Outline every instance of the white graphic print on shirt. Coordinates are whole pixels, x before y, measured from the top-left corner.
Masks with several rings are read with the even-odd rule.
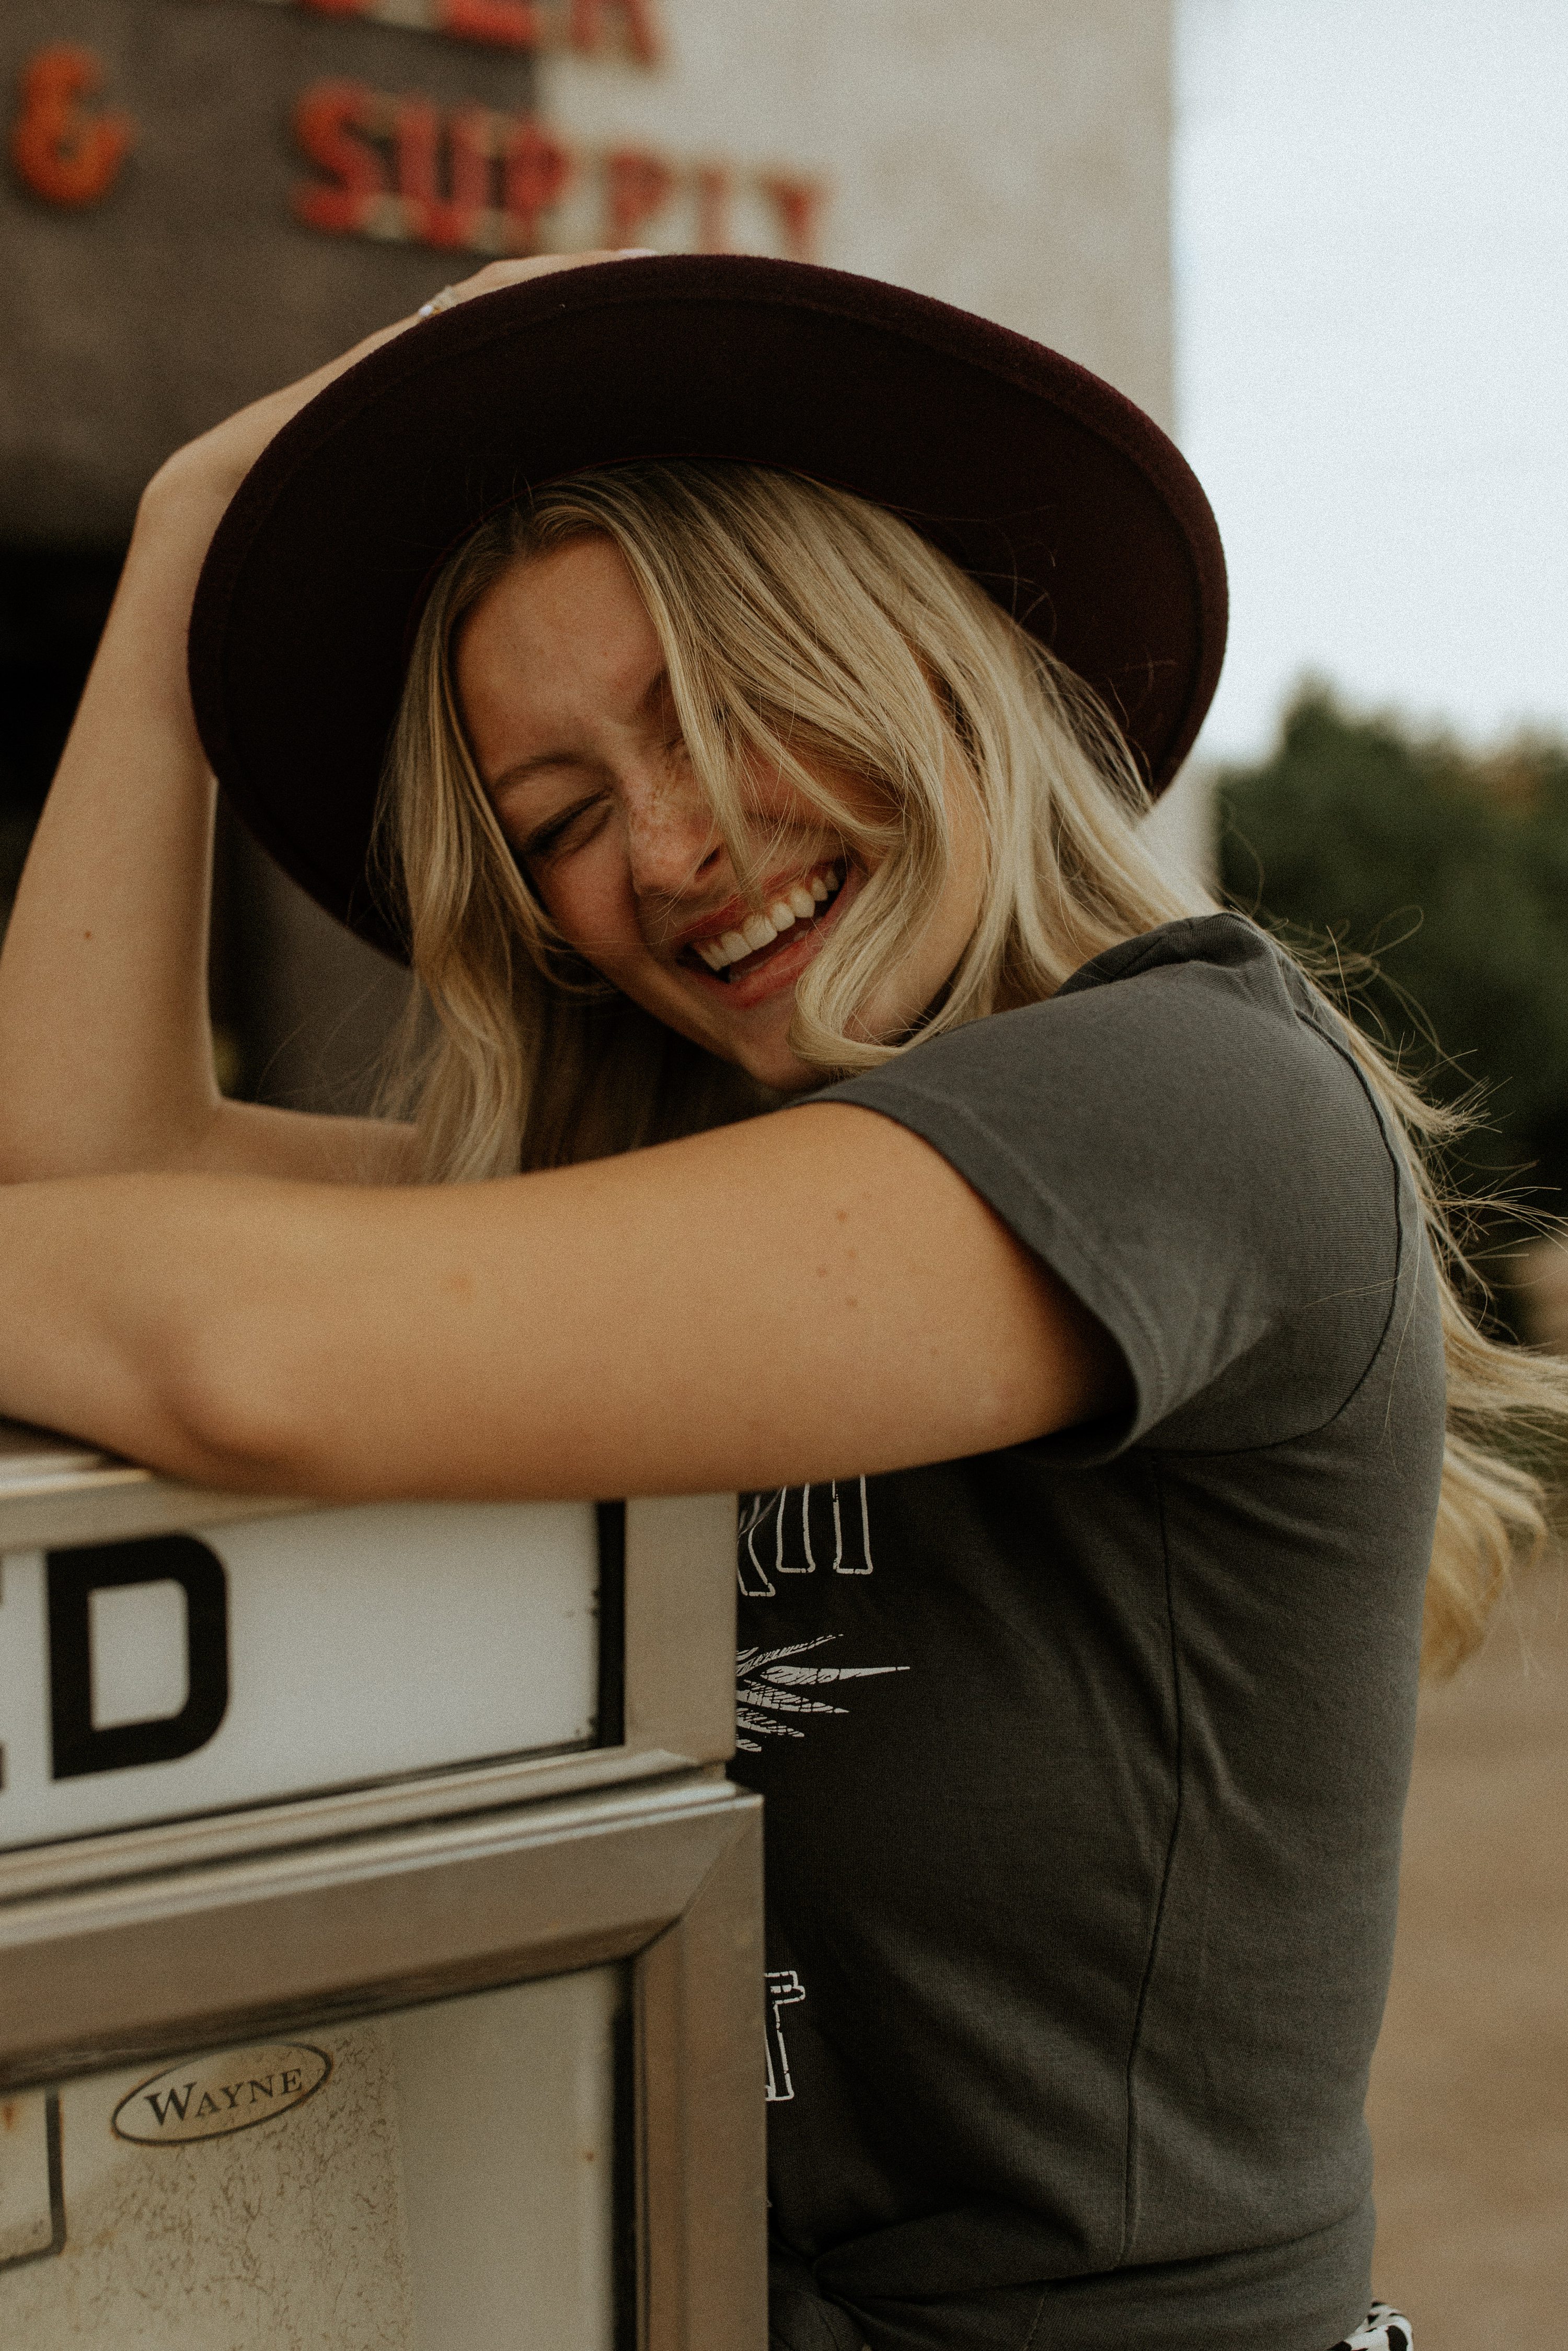
[[[753,1494],[742,1510],[738,1532],[737,1564],[742,1594],[756,1598],[777,1596],[769,1573],[813,1573],[821,1563],[841,1574],[861,1575],[873,1573],[866,1479],[862,1477],[841,1490],[839,1482]]]
[[[810,1640],[768,1651],[753,1647],[738,1652],[737,1662],[737,1747],[744,1751],[760,1752],[758,1737],[803,1738],[804,1732],[793,1724],[776,1718],[785,1715],[843,1715],[847,1708],[803,1695],[804,1690],[853,1679],[909,1671],[904,1666],[857,1667],[804,1667],[786,1662],[841,1636],[827,1634]]]
[[[737,1546],[737,1573],[741,1595],[753,1601],[778,1598],[775,1576],[815,1573],[820,1564],[837,1574],[868,1576],[874,1573],[866,1479],[841,1488],[839,1482],[761,1492],[742,1498]],[[763,1738],[803,1738],[795,1717],[845,1715],[847,1708],[809,1693],[852,1680],[906,1672],[907,1666],[825,1666],[795,1662],[842,1636],[827,1633],[769,1649],[753,1645],[737,1654],[737,1747],[758,1754]],[[789,2065],[781,2011],[807,1998],[797,1970],[781,1969],[766,1973],[766,2102],[792,2102],[796,2095]]]
[[[839,1574],[867,1576],[874,1573],[866,1480],[863,1477],[841,1489],[839,1482],[753,1494],[743,1500],[738,1531],[737,1570],[741,1594],[752,1600],[778,1597],[774,1575],[814,1573],[820,1563]],[[778,1648],[747,1647],[737,1653],[737,1746],[743,1751],[759,1753],[761,1738],[803,1738],[803,1729],[783,1717],[845,1714],[847,1708],[807,1694],[828,1686],[909,1670],[904,1666],[810,1666],[790,1662],[841,1636],[829,1633]]]
[[[780,2011],[782,2008],[803,2001],[806,1993],[795,1970],[769,1970],[766,1977],[766,2103],[790,2101],[796,2096],[789,2067]]]

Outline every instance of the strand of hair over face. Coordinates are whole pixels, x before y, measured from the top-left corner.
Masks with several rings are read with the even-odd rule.
[[[789,787],[870,876],[800,982],[791,1042],[825,1080],[892,1059],[946,1029],[1053,995],[1073,971],[1107,947],[1213,903],[1160,873],[1138,830],[1148,799],[1119,730],[1092,695],[938,551],[894,515],[806,479],[737,464],[682,460],[583,473],[486,521],[447,564],[423,613],[390,758],[377,841],[386,892],[403,921],[423,1005],[411,1019],[387,1103],[416,1117],[427,1180],[459,1181],[580,1161],[713,1126],[763,1106],[758,1087],[610,990],[557,933],[518,869],[476,775],[456,706],[451,654],[462,621],[508,566],[593,534],[619,548],[659,637],[688,758],[744,888],[755,888],[770,859],[757,828],[757,779]],[[1447,1673],[1477,1646],[1511,1567],[1545,1540],[1541,1461],[1568,1434],[1568,1368],[1499,1343],[1465,1303],[1463,1262],[1421,1147],[1453,1130],[1337,1007],[1352,1053],[1416,1168],[1440,1295],[1448,1382],[1448,1443],[1427,1604],[1424,1667]],[[877,979],[902,961],[939,899],[949,864],[951,790],[970,793],[984,842],[988,886],[973,935],[940,997],[908,1036],[877,1038],[856,1023]]]

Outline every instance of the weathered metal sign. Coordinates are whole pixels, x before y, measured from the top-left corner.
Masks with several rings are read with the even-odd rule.
[[[602,1716],[600,1595],[617,1573],[618,1512],[585,1504],[385,1505],[271,1518],[114,1542],[11,1553],[0,1560],[0,1849],[505,1757],[573,1747],[619,1733]]]
[[[333,2067],[328,2052],[308,2044],[287,2043],[222,2053],[217,2058],[194,2060],[172,2067],[136,2085],[120,2098],[110,2119],[114,2137],[141,2146],[178,2146],[226,2136],[271,2122],[302,2104],[324,2085]]]
[[[615,2022],[622,1994],[619,1970],[599,1970],[318,2030],[300,2040],[200,2053],[155,2074],[123,2069],[0,2100],[0,2343],[36,2351],[273,2351],[280,2344],[319,2344],[355,2351],[610,2351],[614,2339]]]

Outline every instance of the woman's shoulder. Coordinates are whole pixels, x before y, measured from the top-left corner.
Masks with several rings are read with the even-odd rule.
[[[871,1075],[883,1088],[1009,1104],[1016,1113],[1033,1102],[1053,1121],[1095,1125],[1135,1113],[1170,1136],[1197,1122],[1276,1136],[1346,1121],[1374,1144],[1383,1126],[1337,1017],[1291,957],[1255,925],[1236,914],[1221,912],[1170,922],[1114,945],[1081,967],[1051,998],[978,1019],[916,1044]]]
[[[1139,1407],[1123,1439],[1148,1432],[1206,1391],[1248,1351],[1271,1437],[1327,1420],[1363,1375],[1386,1332],[1403,1269],[1415,1267],[1419,1212],[1402,1148],[1333,1012],[1287,956],[1245,918],[1221,914],[1168,924],[1103,952],[1051,998],[957,1028],[832,1091],[911,1127],[951,1162],[1020,1240],[1063,1279],[1115,1339],[1134,1375]],[[1263,1379],[1271,1343],[1274,1385]]]
[[[1248,1008],[1288,1026],[1301,1019],[1322,1029],[1329,1009],[1288,953],[1255,923],[1233,911],[1220,910],[1169,922],[1112,946],[1074,972],[1048,1003],[1060,1008],[1093,994],[1104,1001],[1108,991],[1116,990],[1120,1010],[1150,1019],[1156,1006],[1186,1001],[1207,1005],[1216,1019]]]
[[[1019,1232],[1039,1246],[1048,1225],[1070,1224],[1088,1254],[1124,1264],[1152,1252],[1188,1267],[1187,1280],[1227,1289],[1247,1267],[1269,1270],[1264,1285],[1303,1295],[1385,1281],[1420,1217],[1405,1149],[1333,1012],[1288,956],[1246,918],[1224,913],[1170,923],[1113,946],[1075,974],[1055,997],[943,1033],[831,1092],[910,1125],[948,1158]]]

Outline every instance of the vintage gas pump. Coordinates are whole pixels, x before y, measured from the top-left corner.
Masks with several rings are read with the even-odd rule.
[[[733,1743],[734,1499],[324,1508],[193,1491],[87,1449],[0,1426],[0,2344],[40,2351],[761,2351],[765,2335],[760,1805],[722,1774]]]

